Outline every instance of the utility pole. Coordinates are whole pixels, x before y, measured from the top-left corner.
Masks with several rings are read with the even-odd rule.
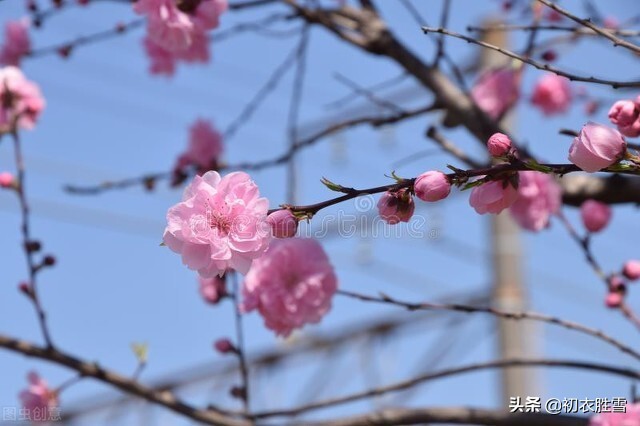
[[[528,298],[522,278],[522,252],[519,228],[507,211],[497,215],[492,215],[490,229],[491,237],[493,274],[492,307],[501,310],[518,312],[528,309]],[[498,353],[500,359],[528,357],[535,352],[536,335],[533,324],[525,321],[516,321],[497,317]],[[506,407],[511,397],[540,396],[534,370],[525,368],[501,368],[501,403]],[[480,70],[506,65],[509,59],[497,52],[484,48],[480,58]],[[508,32],[501,31],[485,32],[483,36],[484,41],[508,49]],[[511,120],[508,116],[504,124],[508,128]],[[495,25],[497,22],[487,22],[486,26]]]

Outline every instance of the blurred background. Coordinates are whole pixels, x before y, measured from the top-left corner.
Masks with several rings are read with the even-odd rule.
[[[213,37],[211,64],[179,67],[174,78],[150,77],[142,43],[144,28],[74,50],[68,60],[53,54],[24,60],[24,73],[41,86],[48,104],[36,129],[23,134],[27,170],[27,191],[33,211],[33,234],[59,262],[40,276],[39,287],[54,339],[62,348],[127,375],[137,367],[130,343],[143,342],[149,346],[149,362],[141,377],[144,383],[169,386],[191,402],[240,409],[228,388],[240,382],[235,359],[214,352],[212,341],[235,335],[231,302],[210,307],[200,298],[195,273],[183,266],[178,256],[160,245],[167,208],[179,201],[182,193],[161,181],[151,193],[139,186],[92,196],[71,195],[63,190],[65,184],[88,185],[170,169],[187,144],[188,128],[196,118],[212,119],[220,129],[228,129],[275,70],[298,46],[300,23],[294,20],[216,40],[216,33],[289,9],[279,4],[226,13]],[[245,329],[254,410],[288,407],[391,383],[426,372],[500,357],[505,332],[493,316],[442,312],[414,312],[335,296],[332,311],[316,326],[308,326],[284,341],[265,328],[256,312],[245,316]],[[375,295],[381,292],[408,301],[444,301],[480,305],[501,305],[494,297],[501,250],[489,217],[477,215],[468,204],[468,194],[455,190],[449,198],[437,204],[418,203],[413,223],[387,227],[375,219],[377,197],[365,197],[324,210],[299,232],[318,237],[336,269],[341,289]],[[324,176],[342,185],[359,188],[388,184],[391,171],[408,178],[427,170],[464,165],[442,152],[424,136],[425,128],[441,119],[437,112],[380,128],[361,127],[338,133],[300,151],[296,157],[295,201],[305,205],[334,196],[318,181]],[[637,332],[619,313],[604,307],[605,288],[584,261],[584,256],[559,223],[538,234],[524,232],[508,235],[509,284],[522,289],[521,306],[598,328],[636,348]],[[303,137],[349,117],[389,113],[340,82],[340,75],[365,88],[384,83],[374,93],[406,109],[429,105],[432,96],[395,65],[345,45],[322,28],[311,28],[298,132]],[[429,382],[411,390],[309,413],[305,418],[330,418],[394,406],[465,406],[503,408],[509,406],[502,371],[485,371]],[[620,97],[634,98],[637,94],[575,83],[573,87],[605,101],[605,107],[589,118],[578,101],[565,116],[546,118],[528,103],[531,87],[542,72],[526,69],[522,99],[510,118],[513,132],[541,159],[564,163],[571,139],[557,134],[560,128],[579,129],[588,119],[605,124],[608,105]],[[20,244],[18,203],[12,193],[0,192],[1,243],[0,332],[37,342],[41,339],[33,309],[16,287],[28,276]],[[225,159],[229,164],[273,158],[288,149],[287,118],[294,74],[290,66],[260,108],[225,141]],[[127,397],[91,380],[84,380],[62,393],[62,414],[77,424],[188,424],[174,414]],[[621,366],[634,366],[633,359],[598,341],[558,327],[521,322],[507,333],[532,356],[596,361]],[[523,396],[591,398],[630,397],[631,381],[586,371],[534,368],[519,377]],[[32,33],[34,48],[54,45],[137,18],[127,2],[95,1],[87,7],[67,6]],[[557,45],[560,69],[615,79],[630,79],[637,68],[637,58],[602,41],[585,40],[573,45]],[[626,259],[637,257],[640,229],[635,206],[615,206],[612,224],[593,241],[595,253],[607,271],[618,270]],[[0,350],[0,407],[16,407],[29,370],[36,370],[54,387],[74,375],[67,370]],[[431,58],[436,48],[400,1],[377,1],[381,14],[401,40],[425,58]],[[475,2],[452,0],[449,28],[460,32],[502,12],[500,1]],[[273,207],[287,201],[286,167],[281,166],[250,173]],[[601,12],[622,22],[640,13],[636,0],[592,1]],[[447,39],[446,50],[463,69],[474,64],[480,49],[458,40]],[[445,133],[471,155],[484,160],[484,149],[462,129]],[[411,0],[428,24],[436,27],[443,2]],[[26,15],[23,0],[0,1],[2,22]],[[13,171],[11,144],[0,143],[0,170]],[[346,233],[337,226],[341,217],[358,217],[356,231]],[[509,44],[518,52],[526,45],[526,34],[513,34]],[[583,1],[564,0],[564,7],[586,14]],[[582,231],[575,209],[565,208],[569,219]],[[628,304],[638,308],[638,293],[631,287]],[[477,74],[466,76],[470,85]]]

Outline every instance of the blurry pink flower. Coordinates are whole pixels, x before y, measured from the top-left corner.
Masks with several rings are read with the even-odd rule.
[[[186,152],[181,155],[176,166],[182,169],[186,165],[194,165],[198,167],[199,172],[205,172],[216,167],[220,156],[223,150],[222,140],[222,136],[212,124],[211,122],[203,119],[199,119],[194,122],[190,128],[190,134],[188,147]]]
[[[37,119],[44,108],[45,102],[38,86],[34,83],[26,79],[22,72],[18,68],[11,66],[0,68],[0,130],[9,128],[18,116],[18,126],[26,129],[30,129],[34,127]]]
[[[487,143],[487,147],[489,152],[491,156],[497,157],[506,155],[511,149],[512,143],[510,139],[507,135],[500,133],[494,133],[489,139]]]
[[[188,48],[174,52],[174,57],[179,60],[189,63],[207,63],[210,59],[209,39],[204,30],[197,28],[192,35],[192,41]]]
[[[491,181],[473,188],[469,200],[470,205],[480,214],[484,214],[488,213],[497,214],[512,205],[518,197],[518,192],[511,184],[505,181]]]
[[[173,54],[165,49],[156,44],[156,43],[147,36],[144,38],[143,42],[147,55],[151,61],[149,72],[152,74],[172,76],[175,72],[176,60]]]
[[[553,9],[547,9],[545,17],[546,20],[550,22],[556,23],[560,22],[564,19],[564,15]]]
[[[515,104],[519,97],[519,80],[518,73],[513,68],[500,68],[483,73],[473,87],[471,91],[472,98],[479,108],[492,118],[496,119],[500,118]]]
[[[19,398],[24,408],[29,413],[27,418],[33,421],[45,421],[49,420],[53,414],[52,410],[58,410],[58,400],[56,392],[49,388],[47,382],[42,379],[37,373],[32,371],[27,376],[29,384],[27,388],[19,393]]]
[[[565,112],[570,106],[572,99],[572,95],[570,83],[568,79],[554,74],[546,74],[538,80],[535,86],[531,100],[532,104],[540,108],[545,115],[551,115]]]
[[[607,226],[611,218],[612,214],[611,208],[605,204],[595,200],[586,200],[581,206],[580,211],[582,220],[585,227],[589,232],[599,232]]]
[[[612,29],[614,30],[619,28],[619,23],[618,19],[612,16],[609,16],[604,18],[603,23],[603,27],[607,29]]]
[[[291,211],[287,209],[281,209],[272,213],[267,217],[267,221],[271,227],[273,236],[277,238],[290,238],[296,235],[298,225],[298,221]]]
[[[7,172],[4,172],[0,173],[0,187],[5,188],[10,188],[14,186],[15,182],[14,176],[11,173]]]
[[[326,254],[318,242],[312,239],[293,238],[274,241],[264,255],[255,261],[244,281],[243,292],[244,298],[242,308],[245,313],[257,309],[263,318],[266,326],[278,335],[286,337],[295,329],[309,323],[318,323],[331,307],[332,297],[337,289],[337,278]]]
[[[397,191],[388,191],[383,194],[377,205],[379,214],[387,223],[392,225],[401,222],[408,222],[413,215],[415,209],[415,205],[412,197],[408,189],[404,188]]]
[[[616,125],[619,131],[624,135],[630,137],[636,137],[640,135],[640,105],[632,100],[622,100],[614,103],[608,112],[608,116],[611,122]]]
[[[214,346],[215,350],[222,354],[226,354],[237,351],[237,349],[229,339],[225,338],[222,338],[215,341]]]
[[[213,29],[219,26],[219,18],[228,8],[228,4],[227,0],[203,0],[198,6],[195,12],[194,22],[202,28],[208,30]]]
[[[592,122],[588,122],[582,129],[579,134],[574,140],[570,148],[568,157],[570,161],[585,171],[590,172],[596,172],[612,165],[619,161],[623,156],[626,150],[626,143],[621,134],[617,130]]]
[[[159,46],[171,52],[174,52],[187,49],[192,42],[192,36],[194,29],[194,23],[187,14],[179,10],[176,4],[173,0],[138,0],[133,6],[135,12],[139,14],[144,14],[147,18],[147,33],[149,38]]]
[[[635,280],[640,279],[640,260],[628,260],[624,265],[622,274],[628,279],[631,280]]]
[[[211,304],[215,304],[219,303],[221,299],[227,295],[226,286],[226,282],[225,278],[217,275],[216,276],[209,278],[198,277],[199,285],[199,290],[202,297],[205,301]]]
[[[617,292],[611,291],[606,294],[605,300],[605,305],[609,308],[616,308],[620,307],[622,303],[624,298],[624,294]],[[611,419],[606,419],[608,420],[603,420],[599,423],[593,423],[593,419],[590,423],[590,425],[612,426],[616,424],[620,424],[622,426],[626,426],[628,423],[611,423]],[[634,423],[631,425],[636,425],[639,423]]]
[[[451,185],[448,178],[444,173],[437,171],[428,171],[417,177],[414,186],[414,191],[417,197],[422,200],[428,202],[434,202],[439,201],[445,198],[449,195],[451,189]]]
[[[222,177],[216,171],[210,171],[201,176],[195,176],[191,184],[185,189],[182,201],[169,209],[167,215],[168,225],[164,232],[163,241],[173,251],[181,254],[183,263],[192,270],[197,270],[200,276],[207,278],[222,274],[230,268],[244,274],[248,271],[253,260],[261,256],[267,248],[271,237],[269,227],[266,221],[269,201],[265,198],[261,198],[257,186],[245,172],[234,172]]]
[[[519,225],[525,229],[536,232],[541,230],[549,226],[551,216],[559,212],[561,204],[561,190],[559,186],[553,179],[553,177],[544,173],[535,171],[524,171],[519,173],[518,197],[509,210],[513,218]]]
[[[640,403],[635,403],[631,404],[627,404],[624,413],[602,413],[595,416],[590,419],[589,426],[636,426],[640,425]]]
[[[29,25],[27,20],[21,20],[19,21],[7,21],[5,28],[5,38],[4,43],[0,49],[0,64],[18,66],[20,65],[21,58],[30,52],[31,46],[28,30]]]

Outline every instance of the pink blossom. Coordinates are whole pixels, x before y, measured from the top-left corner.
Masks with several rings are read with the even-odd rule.
[[[636,137],[640,135],[640,106],[638,103],[631,100],[622,100],[614,103],[608,112],[608,116],[611,122],[616,125],[619,131],[624,135],[630,137]]]
[[[491,181],[473,188],[469,200],[470,205],[480,214],[484,214],[488,213],[497,214],[512,205],[518,197],[518,192],[511,184],[505,181]]]
[[[383,220],[392,225],[401,222],[408,222],[413,215],[415,209],[415,205],[410,193],[406,188],[404,188],[397,191],[388,191],[383,194],[377,205],[379,213]]]
[[[525,229],[536,232],[548,227],[551,216],[559,212],[561,204],[561,190],[558,184],[553,180],[552,176],[536,171],[524,171],[519,173],[519,177],[518,196],[515,202],[511,205],[510,210],[511,215],[518,224]]]
[[[228,8],[228,4],[227,0],[203,0],[198,6],[195,12],[194,21],[202,28],[208,30],[216,28],[219,26],[219,21],[220,17]]]
[[[603,23],[603,27],[607,29],[614,29],[612,30],[618,29],[620,25],[618,19],[612,16],[608,16],[604,18]]]
[[[222,274],[228,269],[234,269],[243,274],[247,272],[253,260],[261,256],[268,247],[270,236],[269,227],[266,221],[269,201],[265,198],[261,198],[257,186],[245,172],[234,172],[222,177],[215,171],[210,171],[201,176],[195,176],[191,184],[185,189],[182,201],[169,209],[167,215],[168,225],[164,232],[163,241],[173,251],[181,254],[183,263],[192,270],[197,270],[200,276],[207,278]]]
[[[473,87],[471,93],[472,98],[477,105],[482,110],[493,119],[499,119],[515,104],[519,97],[519,75],[516,70],[509,68],[500,68],[483,73]]]
[[[28,418],[32,421],[45,421],[50,420],[53,414],[52,410],[57,410],[58,406],[58,398],[56,392],[49,388],[47,382],[40,377],[36,372],[32,371],[27,376],[29,384],[27,388],[19,393],[19,398],[25,410],[29,413]]]
[[[192,35],[192,41],[188,48],[174,52],[174,57],[179,60],[189,63],[207,63],[210,59],[209,39],[206,33],[202,29],[198,28]]]
[[[194,23],[187,14],[179,10],[177,6],[173,0],[138,0],[133,6],[135,12],[139,14],[143,14],[147,16],[147,33],[149,38],[159,46],[171,52],[181,51],[186,49],[191,45],[194,29]]]
[[[267,217],[267,221],[271,227],[273,236],[277,238],[290,238],[296,235],[298,225],[298,221],[291,211],[287,209],[281,209],[272,213]]]
[[[554,74],[544,74],[538,81],[534,87],[533,94],[531,100],[532,104],[540,108],[544,114],[548,116],[564,112],[569,108],[572,100],[572,93],[570,83],[568,79]]]
[[[0,64],[7,65],[19,66],[22,57],[29,53],[31,49],[31,45],[28,31],[29,25],[27,20],[21,20],[19,21],[10,21],[6,23],[5,30],[5,38],[4,43],[0,49]]]
[[[312,239],[291,238],[274,241],[264,256],[256,260],[246,276],[243,288],[243,311],[247,312],[257,309],[263,318],[266,327],[274,331],[278,335],[286,337],[295,329],[309,323],[318,323],[331,307],[332,297],[337,289],[337,278],[326,254],[318,242]]]
[[[15,179],[13,175],[11,173],[7,172],[1,172],[0,175],[0,187],[5,188],[10,188],[14,186],[15,184]]]
[[[607,413],[601,413],[591,418],[589,422],[589,426],[636,426],[640,425],[640,403],[634,403],[632,404],[626,404],[625,412]]]
[[[42,110],[44,109],[45,103],[39,88],[36,84],[26,79],[22,72],[17,68],[13,66],[8,66],[0,69],[0,97],[3,101],[0,105],[0,130],[9,128],[13,122],[19,115],[18,124],[21,128],[29,129],[33,128]]]
[[[628,260],[624,265],[623,270],[623,274],[627,279],[631,280],[635,280],[640,279],[640,260]]]
[[[507,135],[500,133],[494,133],[489,139],[487,143],[487,147],[489,152],[491,156],[497,157],[506,155],[511,149],[512,143],[510,139]]]
[[[582,129],[580,133],[574,140],[569,151],[569,160],[583,170],[589,172],[596,172],[612,165],[619,161],[623,156],[626,150],[626,143],[621,134],[617,130],[592,122],[588,122]]]
[[[451,185],[448,178],[444,173],[437,171],[427,171],[416,178],[414,185],[414,191],[417,197],[423,201],[432,202],[440,201],[448,196],[451,189]]]
[[[198,167],[199,172],[205,172],[216,167],[220,156],[223,150],[222,140],[222,136],[212,124],[211,122],[203,119],[199,119],[194,122],[190,128],[190,134],[188,147],[186,152],[181,155],[177,163],[176,168],[182,169],[188,165],[194,165]]]
[[[226,282],[225,278],[217,275],[216,276],[209,278],[198,277],[200,294],[205,301],[210,304],[215,304],[219,303],[221,299],[227,295],[226,286]]]
[[[605,300],[605,305],[609,308],[616,308],[620,307],[624,299],[624,295],[618,292],[611,291],[606,294]],[[612,425],[612,423],[590,423],[590,425],[601,424],[607,426]]]
[[[599,232],[607,226],[611,218],[612,214],[611,208],[605,204],[595,200],[586,200],[581,206],[580,211],[582,220],[585,227],[589,232]]]
[[[145,37],[143,42],[147,55],[151,61],[149,69],[150,73],[156,75],[164,75],[171,76],[175,73],[176,59],[172,53],[161,47],[148,37]]]

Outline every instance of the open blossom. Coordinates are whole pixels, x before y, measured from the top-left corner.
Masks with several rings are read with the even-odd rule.
[[[640,425],[640,403],[635,403],[633,404],[627,404],[625,408],[624,412],[607,412],[598,414],[595,416],[590,418],[589,422],[589,426],[635,426]]]
[[[512,68],[500,68],[483,73],[473,87],[471,91],[472,98],[479,108],[492,118],[497,119],[501,117],[505,113],[515,104],[519,97],[519,81],[518,72]]]
[[[580,211],[582,220],[585,227],[589,232],[599,232],[607,226],[611,218],[612,214],[611,208],[605,204],[595,200],[586,200],[581,206]]]
[[[570,148],[568,157],[570,161],[585,171],[590,172],[596,172],[602,169],[610,166],[616,163],[623,157],[626,150],[626,143],[619,131],[593,122],[588,122],[581,130],[579,135],[575,138]]]
[[[423,201],[432,202],[440,201],[449,195],[451,188],[451,183],[444,173],[437,171],[428,171],[417,177],[414,186],[414,191],[417,197]]]
[[[0,65],[8,65],[19,66],[22,57],[29,53],[31,46],[28,30],[29,26],[28,21],[24,20],[17,21],[10,21],[6,23],[5,30],[5,37],[3,45],[0,48]]]
[[[223,150],[222,140],[222,136],[212,124],[211,122],[203,119],[199,119],[194,122],[190,128],[189,141],[187,151],[182,154],[178,159],[176,167],[182,169],[187,166],[192,165],[196,166],[201,173],[205,172],[216,167],[220,156]]]
[[[26,78],[19,68],[12,66],[8,66],[0,69],[0,108],[0,131],[9,128],[18,116],[18,126],[27,129],[33,128],[41,112],[44,108],[45,102],[38,86]]]
[[[155,74],[173,75],[177,61],[206,63],[210,59],[208,31],[218,26],[220,15],[228,9],[227,0],[201,0],[194,9],[186,9],[184,5],[189,3],[177,3],[172,0],[139,0],[133,5],[135,13],[147,15],[147,35],[144,42],[146,51],[151,61],[150,72]]]
[[[505,181],[491,181],[473,188],[469,200],[470,205],[480,214],[487,214],[485,213],[497,214],[512,205],[518,197],[518,192],[511,184]]]
[[[552,176],[541,172],[533,171],[524,171],[519,173],[518,197],[509,209],[512,216],[517,223],[525,229],[536,232],[548,227],[551,216],[559,212],[561,204],[561,189],[558,184],[554,181]]]
[[[570,106],[572,99],[572,95],[570,83],[567,78],[553,74],[546,74],[538,80],[534,88],[531,100],[532,104],[540,108],[545,115],[551,115],[565,112]]]
[[[294,330],[310,323],[318,323],[330,309],[332,298],[337,289],[337,278],[325,252],[316,240],[303,238],[291,238],[289,239],[275,240],[264,255],[255,261],[245,279],[243,289],[243,311],[247,312],[257,309],[264,320],[265,326],[280,335],[286,337]]]
[[[636,137],[640,135],[640,98],[635,101],[629,100],[623,100],[615,102],[610,109],[608,113],[608,117],[612,123],[616,125],[619,131],[624,135],[630,137]]]
[[[192,270],[196,270],[203,277],[208,278],[222,274],[230,268],[244,274],[248,271],[253,260],[261,256],[267,250],[271,234],[266,220],[268,208],[268,199],[260,197],[259,189],[245,172],[234,172],[222,177],[216,171],[210,171],[201,176],[195,176],[191,184],[185,189],[182,201],[169,209],[167,215],[168,225],[164,231],[163,242],[173,251],[181,254],[183,263]]]
[[[381,197],[377,205],[379,213],[383,220],[392,225],[401,222],[399,221],[408,222],[413,215],[415,209],[415,205],[412,197],[408,189],[404,188],[397,191],[386,191]]]
[[[18,394],[24,409],[28,412],[27,418],[33,421],[48,421],[53,414],[53,410],[58,410],[58,400],[56,392],[49,388],[47,382],[40,377],[37,373],[32,371],[27,376],[29,384],[27,388]]]

